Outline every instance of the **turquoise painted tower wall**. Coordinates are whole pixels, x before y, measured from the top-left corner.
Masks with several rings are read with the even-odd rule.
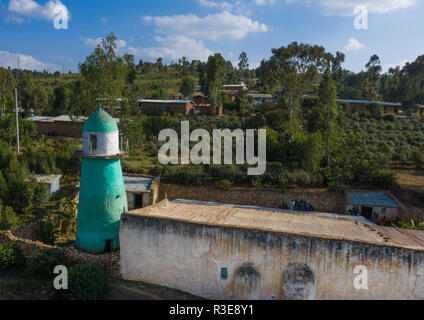
[[[80,185],[80,191],[78,209],[76,242],[75,246],[79,249],[93,253],[101,253],[119,249],[119,239],[120,219],[122,214],[128,211],[128,206],[120,158],[118,129],[114,119],[99,107],[98,111],[91,116],[85,124],[83,132],[84,146]],[[91,145],[95,139],[96,144]]]
[[[81,249],[91,252],[98,253],[106,252],[106,241],[110,239],[110,249],[113,250],[119,249],[119,231],[121,214],[128,211],[127,200],[122,172],[120,159],[105,159],[87,158],[83,160],[81,175],[79,204],[78,208],[77,229],[76,246]]]

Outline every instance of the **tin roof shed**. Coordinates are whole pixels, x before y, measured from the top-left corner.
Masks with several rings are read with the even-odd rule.
[[[349,205],[363,206],[374,207],[384,207],[399,208],[398,204],[389,196],[383,192],[368,192],[360,193],[350,192],[349,195]]]

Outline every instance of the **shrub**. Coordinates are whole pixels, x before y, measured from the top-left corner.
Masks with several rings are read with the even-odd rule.
[[[5,242],[0,244],[0,273],[25,266],[26,259],[21,250],[21,249],[14,244],[9,242]]]
[[[104,273],[100,268],[81,263],[80,263],[73,266],[68,269],[68,290],[61,292],[66,298],[76,300],[99,300],[104,297],[108,290],[108,283]]]
[[[202,185],[207,180],[208,176],[204,171],[203,167],[199,166],[184,166],[182,167],[172,168],[169,173],[165,176],[165,180],[172,183],[184,185]]]
[[[0,201],[0,230],[8,230],[17,227],[19,223],[19,219],[11,207],[5,206],[2,205],[1,200]]]
[[[32,270],[36,275],[47,278],[52,276],[55,267],[59,265],[63,265],[69,268],[72,266],[73,262],[66,254],[61,251],[52,249],[54,250],[48,250],[41,253],[37,255],[34,259],[32,266]]]
[[[396,116],[393,114],[386,114],[385,116],[384,114],[383,120],[386,121],[391,122],[395,122],[396,120]]]
[[[216,185],[216,187],[223,190],[231,188],[233,184],[232,182],[226,179],[222,179],[224,180],[217,181],[215,185]]]
[[[424,154],[420,151],[419,150],[415,150],[412,154],[412,158],[414,162],[417,169],[421,169],[423,167],[424,163]]]

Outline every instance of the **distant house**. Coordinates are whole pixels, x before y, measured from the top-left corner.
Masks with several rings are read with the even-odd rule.
[[[194,110],[195,115],[202,115],[209,116],[213,116],[213,109],[210,104],[199,104],[195,106],[195,112]],[[223,107],[221,106],[215,109],[215,116],[222,116],[223,112]]]
[[[222,90],[223,93],[225,98],[224,99],[232,102],[236,101],[237,96],[239,92],[238,90]]]
[[[146,176],[133,175],[131,176],[124,176],[124,181],[128,204],[128,209],[131,210],[143,208],[156,203],[158,199],[160,179],[159,178]]]
[[[36,174],[35,177],[38,183],[44,184],[47,185],[48,189],[48,193],[49,195],[53,195],[59,192],[60,190],[60,180],[62,176],[60,175],[52,175],[40,174]]]
[[[67,115],[56,116],[58,117],[42,116],[35,116],[26,119],[32,121],[37,125],[37,130],[39,135],[54,136],[67,137],[80,138],[82,135],[82,129],[83,125],[87,118],[82,116],[75,117],[71,117]],[[119,123],[119,119],[115,119],[116,122]]]
[[[349,106],[347,112],[352,113],[352,114],[357,113],[361,114],[366,112],[368,111],[367,106],[372,103],[375,103],[383,107],[383,112],[386,113],[392,113],[397,114],[401,117],[403,112],[402,109],[402,104],[400,103],[384,102],[376,101],[360,100],[340,99],[336,99],[337,102],[347,103]]]
[[[253,98],[254,104],[257,105],[264,103],[264,102],[273,100],[274,98],[272,94],[267,94],[253,93],[249,93],[248,96],[252,98]]]
[[[396,220],[400,213],[400,205],[394,200],[393,196],[389,195],[385,192],[349,192],[347,195],[347,202],[346,211],[353,210],[359,210],[360,214],[367,219],[373,222],[379,222],[385,217],[388,222],[392,222]]]
[[[206,104],[207,102],[206,98],[204,94],[200,92],[195,92],[192,96],[192,100],[195,104],[199,105],[200,104]]]
[[[175,95],[174,93],[173,99],[176,100],[185,100],[185,98],[183,94],[181,93],[176,93]]]
[[[346,112],[352,114],[365,114],[368,110],[368,105],[372,103],[382,106],[384,114],[390,114],[390,113],[394,114],[399,118],[408,118],[408,115],[403,108],[401,103],[386,102],[378,101],[361,100],[349,99],[336,99],[336,102],[343,103],[347,104],[348,108],[347,108]],[[416,115],[420,117],[424,115],[424,106],[418,105],[419,109]],[[305,94],[304,98],[316,99],[316,94]]]
[[[182,114],[186,116],[194,113],[194,106],[191,100],[163,100],[143,99],[139,99],[139,105],[141,109],[142,113],[149,115],[159,115],[164,113],[177,114]]]
[[[213,115],[212,108],[210,104],[203,103],[197,104],[190,100],[154,100],[140,99],[139,103],[142,113],[149,115],[159,115],[164,113],[177,114],[182,114],[186,116],[200,115],[204,115],[209,116]],[[216,115],[222,115],[222,107],[217,108]]]
[[[261,81],[257,78],[245,78],[241,79],[243,83],[252,84],[254,86],[255,86]]]
[[[223,85],[222,88],[224,90],[235,91],[248,90],[248,86],[243,83],[239,83],[241,84],[231,84]]]

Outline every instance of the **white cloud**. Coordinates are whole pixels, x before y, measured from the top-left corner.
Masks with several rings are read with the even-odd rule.
[[[44,71],[42,70],[55,71],[60,70],[59,66],[54,64],[41,62],[37,60],[33,57],[28,55],[11,53],[6,51],[0,51],[0,66],[5,67],[18,68],[18,59],[19,63],[21,69],[31,70]]]
[[[411,63],[410,62],[409,60],[402,60],[401,62],[396,64],[392,64],[386,65],[383,69],[384,72],[389,72],[387,71],[391,68],[395,69],[396,67],[400,67],[401,70],[407,63]]]
[[[363,5],[368,8],[368,13],[382,14],[394,11],[399,9],[406,8],[413,6],[417,3],[417,0],[286,0],[286,3],[304,3],[307,5],[314,5],[319,7],[324,14],[331,15],[353,16],[355,6]],[[258,0],[263,1],[265,0]]]
[[[166,37],[154,37],[159,46],[155,47],[139,48],[141,47],[128,47],[127,49],[128,53],[133,54],[138,58],[153,58],[155,59],[161,57],[168,60],[175,60],[184,57],[190,60],[199,60],[206,61],[209,56],[213,54],[212,50],[207,49],[202,41],[193,39],[182,35],[174,35]]]
[[[99,20],[104,24],[106,24],[108,22],[107,18],[103,17]]]
[[[348,42],[344,47],[344,49],[346,52],[359,50],[365,47],[365,45],[361,43],[357,40],[354,38],[350,38]]]
[[[10,0],[8,7],[8,11],[19,16],[23,16],[28,18],[45,19],[43,20],[53,21],[60,12],[61,8],[65,8],[69,17],[69,12],[65,6],[58,0],[50,0],[46,3],[44,5],[40,5],[36,2],[32,0]]]
[[[211,40],[218,40],[223,38],[236,39],[243,39],[247,34],[252,33],[266,32],[270,29],[266,25],[241,15],[235,15],[227,11],[215,14],[211,14],[201,18],[194,14],[186,15],[180,15],[156,17],[147,16],[142,18],[147,22],[153,22],[160,32],[162,32],[168,35],[183,35],[191,38]]]
[[[104,38],[95,38],[97,39],[89,38],[84,38],[84,44],[89,47],[95,47],[100,44],[102,43],[102,39]],[[117,50],[118,50],[127,46],[127,42],[126,41],[121,39],[117,39],[115,42],[117,46]]]
[[[199,5],[203,7],[212,8],[218,8],[220,9],[229,11],[233,9],[233,5],[227,2],[228,1],[223,1],[219,2],[207,0],[198,0]]]
[[[274,0],[254,0],[254,4],[258,6],[273,5],[278,1]]]

